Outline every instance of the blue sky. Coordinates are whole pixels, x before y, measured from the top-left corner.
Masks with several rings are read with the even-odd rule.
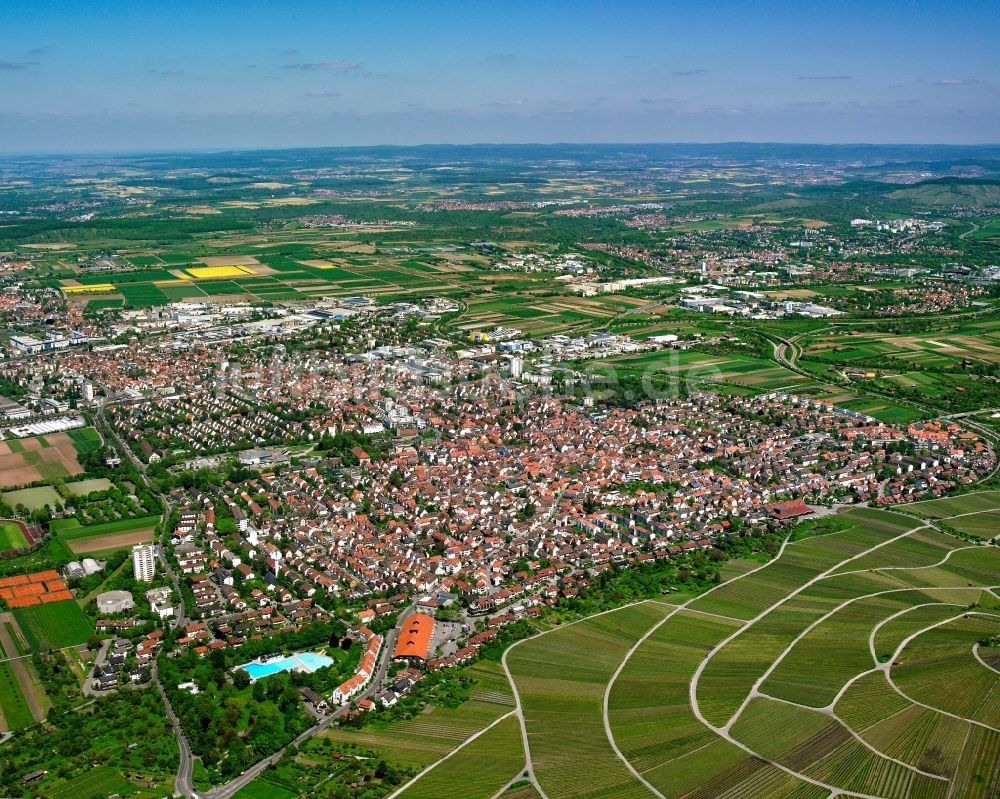
[[[0,151],[222,148],[457,142],[559,142],[790,141],[803,142],[1000,143],[1000,2],[686,2],[496,2],[435,0],[400,2],[136,2],[0,2]]]

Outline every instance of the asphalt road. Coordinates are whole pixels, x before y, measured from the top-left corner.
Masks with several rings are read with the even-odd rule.
[[[194,763],[194,758],[179,721],[168,699],[158,676],[158,668],[155,662],[152,669],[153,679],[166,709],[166,713],[178,742],[180,753],[178,769],[175,779],[175,796],[193,796],[194,792],[192,779]]]

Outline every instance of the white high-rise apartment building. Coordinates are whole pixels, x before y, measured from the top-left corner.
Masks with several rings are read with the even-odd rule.
[[[133,570],[135,579],[144,582],[151,582],[155,575],[156,546],[152,544],[140,544],[133,546],[132,550]]]

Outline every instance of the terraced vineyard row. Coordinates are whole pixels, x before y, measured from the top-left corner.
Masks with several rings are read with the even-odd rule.
[[[787,543],[777,559],[757,569],[742,572],[710,592],[680,606],[651,600],[546,631],[511,648],[505,662],[517,702],[513,714],[420,778],[402,796],[473,796],[448,779],[472,754],[492,744],[500,767],[483,776],[497,797],[507,788],[543,799],[706,799],[863,797],[867,799],[978,799],[1000,795],[1000,692],[1000,657],[976,644],[1000,632],[1000,548],[959,540],[936,528],[932,519],[948,520],[958,506],[951,499],[914,506],[921,516],[859,508],[842,513],[847,529]],[[977,509],[1000,507],[1000,494],[983,492],[968,500]]]

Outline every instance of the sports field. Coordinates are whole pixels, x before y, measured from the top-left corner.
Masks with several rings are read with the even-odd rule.
[[[488,744],[495,757],[481,779],[483,797],[500,796],[512,785],[549,799],[728,798],[826,799],[835,796],[874,799],[934,799],[996,797],[1000,780],[1000,655],[978,643],[1000,634],[1000,548],[957,538],[927,520],[892,511],[859,508],[841,512],[840,530],[787,542],[777,558],[762,566],[730,570],[731,580],[682,605],[650,600],[552,629],[514,645],[504,656],[517,701],[514,714],[468,735],[461,746],[397,795],[403,796],[466,795],[469,769],[464,762]],[[983,492],[911,506],[952,526],[962,506],[1000,514],[1000,492]]]
[[[10,608],[21,608],[71,599],[72,595],[60,574],[55,570],[45,570],[45,571],[21,574],[0,578],[0,596]]]
[[[19,524],[15,522],[5,521],[0,521],[0,551],[13,550],[28,546],[28,542]]]

